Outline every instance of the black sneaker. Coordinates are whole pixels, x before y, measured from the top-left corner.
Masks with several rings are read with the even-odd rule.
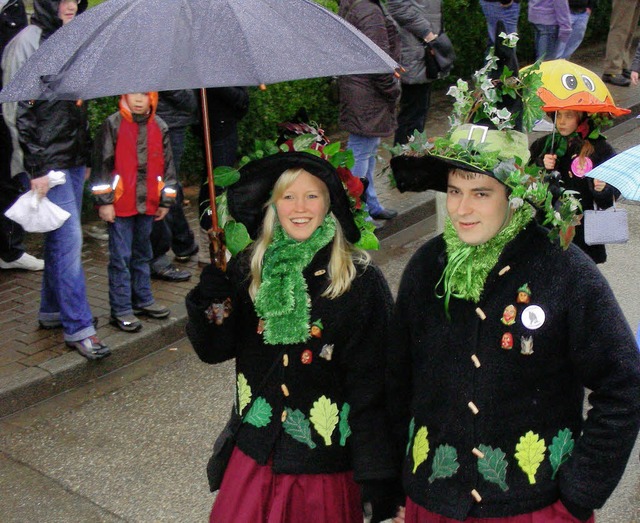
[[[67,341],[65,342],[67,346],[76,350],[83,356],[90,360],[94,360],[101,359],[110,355],[111,353],[110,349],[105,345],[100,342],[96,335],[94,335],[82,340],[76,341]]]
[[[190,272],[179,269],[173,265],[169,265],[157,271],[151,271],[151,278],[161,280],[177,282],[186,281],[192,277]]]
[[[174,260],[174,261],[182,263],[185,263],[189,261],[191,257],[199,252],[199,246],[198,244],[194,244],[191,249],[190,249],[185,253],[175,253]]]
[[[627,78],[621,74],[602,74],[602,80],[607,83],[618,86],[629,86],[631,82],[629,78]]]
[[[370,214],[373,219],[382,220],[389,220],[394,218],[398,215],[397,211],[389,209],[383,209],[383,210],[377,213],[370,213]]]
[[[112,316],[110,322],[115,325],[121,330],[127,332],[136,332],[142,329],[142,323],[132,314],[128,314],[126,315],[116,316]]]
[[[170,315],[170,311],[168,308],[161,305],[157,303],[154,303],[146,307],[142,307],[134,308],[134,314],[147,316],[151,318],[158,319],[162,319],[167,317]]]

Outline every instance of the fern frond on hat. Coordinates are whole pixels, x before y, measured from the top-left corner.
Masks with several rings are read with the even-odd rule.
[[[450,120],[451,128],[445,137],[427,138],[426,133],[415,133],[408,143],[390,148],[392,156],[390,163],[394,183],[400,192],[432,190],[446,192],[449,171],[456,168],[493,177],[508,188],[510,205],[514,209],[522,207],[526,202],[541,211],[544,217],[543,225],[549,227],[551,240],[558,239],[563,248],[567,248],[573,238],[575,226],[580,223],[581,206],[573,191],[563,191],[555,203],[544,171],[540,167],[527,165],[530,156],[527,137],[520,129],[530,130],[536,120],[543,116],[542,102],[537,95],[540,79],[537,62],[520,77],[514,48],[510,47],[515,36],[502,33],[504,40],[488,53],[486,65],[473,75],[473,87],[461,79],[447,91],[455,100]]]

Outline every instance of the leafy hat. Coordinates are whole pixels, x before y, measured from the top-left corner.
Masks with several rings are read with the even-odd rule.
[[[341,150],[340,143],[323,144],[318,142],[316,133],[308,133],[287,141],[279,146],[270,141],[257,141],[254,153],[242,159],[238,170],[228,167],[217,167],[214,172],[217,187],[227,187],[226,191],[217,197],[218,220],[224,231],[226,244],[232,255],[243,249],[258,236],[266,210],[265,206],[279,177],[288,169],[301,168],[320,179],[327,186],[330,197],[330,209],[340,224],[346,239],[351,243],[363,249],[378,249],[379,243],[373,232],[375,227],[368,219],[368,214],[361,206],[360,197],[363,191],[363,183],[350,172],[354,160],[352,152]]]
[[[545,172],[537,166],[527,164],[530,157],[527,136],[516,128],[531,129],[535,121],[543,116],[542,102],[537,95],[540,79],[536,63],[519,76],[515,52],[510,45],[516,46],[517,36],[501,34],[504,39],[496,49],[490,50],[485,66],[474,74],[474,84],[472,88],[461,78],[447,93],[455,98],[453,112],[450,118],[451,127],[446,136],[428,139],[425,133],[415,133],[408,143],[391,148],[392,157],[390,165],[396,186],[400,192],[432,190],[446,192],[449,172],[453,169],[460,169],[493,177],[508,188],[511,208],[519,208],[525,201],[544,212],[543,224],[551,228],[550,237],[559,239],[565,249],[573,239],[575,226],[579,223],[581,207],[573,192],[565,190],[554,203]],[[499,58],[498,53],[508,65],[504,65],[497,75]]]

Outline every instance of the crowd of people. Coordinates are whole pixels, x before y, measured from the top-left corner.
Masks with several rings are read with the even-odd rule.
[[[276,153],[246,163],[226,189],[225,212],[245,229],[253,242],[227,262],[208,262],[186,300],[188,337],[199,359],[212,365],[235,358],[235,393],[230,423],[220,442],[231,446],[227,462],[217,451],[209,465],[223,468],[210,522],[361,523],[367,509],[372,523],[392,518],[395,523],[479,523],[592,522],[621,479],[640,429],[640,351],[608,283],[595,264],[606,261],[604,246],[587,246],[578,216],[581,209],[608,208],[620,195],[616,188],[583,174],[616,154],[599,131],[600,122],[584,111],[562,110],[550,113],[555,131],[529,145],[518,114],[511,114],[499,129],[483,121],[454,124],[447,135],[418,148],[416,139],[426,128],[432,81],[425,69],[424,48],[443,31],[441,0],[341,0],[339,13],[404,66],[404,73],[340,77],[340,124],[356,164],[349,170],[325,142],[302,152],[287,142]],[[108,225],[110,320],[120,331],[136,332],[143,328],[139,315],[163,320],[171,311],[153,298],[150,278],[185,282],[192,274],[173,265],[199,253],[199,244],[185,217],[179,172],[187,128],[198,122],[198,95],[193,91],[124,93],[93,139],[87,122],[87,102],[38,100],[3,105],[1,184],[9,196],[30,188],[70,213],[63,226],[46,234],[43,261],[24,252],[21,227],[2,216],[0,268],[44,271],[38,322],[43,329],[61,329],[67,345],[92,361],[111,354],[96,334],[96,322],[89,305],[81,259],[83,190],[87,180],[100,218]],[[406,266],[395,301],[383,274],[359,243],[371,226],[398,215],[378,201],[374,176],[380,139],[391,136],[399,147],[389,166],[399,190],[441,192],[447,208],[444,231],[419,248]],[[2,77],[5,85],[40,44],[87,7],[86,0],[35,0],[30,26],[21,0],[0,0],[1,15],[16,21],[2,35]],[[581,43],[594,1],[529,0],[528,17],[534,31],[538,59],[568,58]],[[247,112],[249,100],[246,88],[228,87],[204,91],[217,165],[236,164],[238,122]],[[622,86],[638,82],[640,47],[631,63],[629,37],[618,34],[625,2],[614,1],[603,81]],[[520,7],[517,0],[479,0],[487,22],[488,46],[500,48],[500,29],[516,32]],[[201,191],[202,228],[208,229],[207,191]],[[63,172],[66,182],[50,188],[49,172]],[[513,75],[519,70],[503,54],[496,61]]]

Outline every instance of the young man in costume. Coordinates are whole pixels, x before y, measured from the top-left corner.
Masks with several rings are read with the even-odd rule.
[[[563,193],[558,208],[552,208],[548,185],[537,166],[525,168],[528,156],[526,135],[509,129],[509,118],[502,113],[501,131],[465,124],[456,126],[447,137],[425,142],[421,152],[407,150],[390,161],[399,190],[432,190],[446,192],[448,217],[443,235],[435,237],[418,250],[405,269],[397,299],[388,358],[388,399],[394,433],[404,456],[403,481],[407,499],[396,520],[415,523],[492,520],[498,523],[593,521],[593,511],[603,505],[621,478],[640,427],[640,357],[633,335],[604,277],[582,251],[569,243],[581,208],[571,195]],[[550,230],[537,225],[532,204],[542,208]],[[590,412],[583,418],[584,390],[589,389]],[[496,112],[486,111],[496,124]]]

